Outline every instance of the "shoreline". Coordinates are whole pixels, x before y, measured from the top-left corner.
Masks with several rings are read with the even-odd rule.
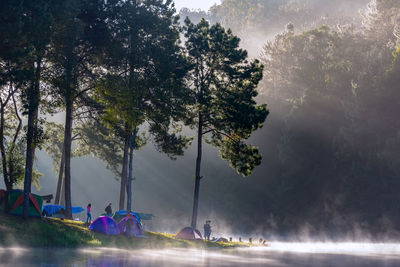
[[[148,231],[143,232],[146,238],[127,237],[123,235],[112,236],[94,232],[89,230],[87,224],[82,222],[64,219],[50,218],[30,218],[26,220],[18,216],[4,214],[0,214],[0,247],[41,248],[95,248],[104,247],[137,249],[154,248],[187,248],[220,249],[257,246],[242,242],[213,242],[201,240],[186,240],[176,239],[173,234],[160,233]]]

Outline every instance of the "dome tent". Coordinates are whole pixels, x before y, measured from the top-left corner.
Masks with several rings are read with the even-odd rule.
[[[185,227],[178,232],[175,237],[179,239],[192,240],[202,240],[202,236],[199,230],[196,229],[192,227]]]
[[[116,211],[113,217],[113,219],[117,222],[121,221],[124,218],[128,215],[128,212],[125,210],[119,210],[121,211]],[[138,222],[141,223],[141,219],[138,213],[131,211],[130,210],[129,215],[131,215],[135,216]]]
[[[117,223],[111,218],[107,216],[102,216],[93,221],[91,225],[90,224],[89,229],[95,232],[99,232],[108,235],[116,235],[120,234],[120,232]]]
[[[135,216],[128,214],[127,216],[120,220],[120,221],[118,224],[119,230],[121,234],[123,233],[127,235],[128,236],[133,236],[137,237],[142,235],[143,233],[141,225]]]
[[[16,215],[22,216],[23,214],[24,193],[23,190],[10,190],[12,191],[7,191],[8,195],[6,204],[7,206],[6,210],[11,214]],[[30,193],[29,198],[28,215],[32,217],[41,217],[43,200],[41,196],[34,194]]]

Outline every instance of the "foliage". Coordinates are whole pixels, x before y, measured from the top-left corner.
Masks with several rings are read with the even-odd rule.
[[[104,123],[95,120],[77,127],[80,135],[80,138],[77,143],[76,153],[80,156],[91,155],[102,160],[106,163],[107,168],[111,170],[117,177],[121,177],[121,172],[122,154],[124,142],[122,129],[116,127],[112,128],[107,128]]]
[[[129,191],[131,180],[128,176],[128,153],[132,157],[133,149],[138,149],[141,142],[136,142],[137,132],[146,130],[149,136],[159,151],[165,153],[174,160],[176,155],[183,155],[184,150],[189,144],[191,140],[179,134],[180,127],[178,123],[185,113],[184,104],[187,98],[186,90],[183,80],[185,73],[186,63],[178,45],[179,34],[178,21],[171,1],[125,1],[115,0],[106,3],[105,14],[106,18],[105,23],[109,38],[109,42],[104,46],[103,55],[100,61],[102,68],[106,70],[96,84],[96,100],[106,107],[104,117],[114,128],[122,125],[123,131],[119,133],[123,139],[123,143],[120,200],[119,208],[124,210],[125,198],[125,188]],[[129,160],[129,173],[132,173],[132,160]],[[130,207],[131,194],[128,192],[128,207]]]
[[[261,156],[256,148],[244,143],[244,140],[248,139],[254,131],[260,128],[268,113],[265,105],[257,105],[254,99],[257,95],[256,87],[262,76],[262,66],[257,59],[248,63],[246,51],[239,48],[239,39],[230,30],[226,31],[219,23],[211,26],[203,19],[197,26],[186,19],[185,34],[188,59],[192,66],[188,79],[193,85],[191,89],[195,104],[191,106],[189,116],[186,121],[187,125],[200,130],[198,135],[210,134],[210,138],[205,140],[212,145],[221,148],[221,157],[229,161],[231,165],[236,171],[244,176],[250,175],[256,166],[261,163]]]
[[[191,10],[187,8],[181,8],[183,9],[179,10],[180,24],[183,25],[186,18],[189,17],[191,21],[195,24],[199,23],[203,18],[207,20],[209,20],[209,14],[206,12],[202,10]]]
[[[198,21],[199,17],[203,17],[211,23],[221,23],[221,25],[232,30],[235,35],[239,36],[242,40],[241,46],[247,49],[252,57],[259,57],[260,46],[266,41],[270,39],[283,30],[287,24],[294,25],[295,31],[302,31],[311,29],[324,24],[334,27],[340,24],[357,25],[361,25],[361,20],[357,18],[359,9],[364,8],[368,0],[355,0],[351,1],[339,0],[271,0],[267,1],[259,0],[228,0],[220,2],[221,4],[212,6],[208,12],[183,9],[181,13],[184,20],[188,15],[189,19]]]
[[[57,172],[60,164],[62,154],[63,138],[64,137],[63,130],[64,128],[62,124],[60,124],[52,122],[48,122],[47,121],[45,129],[46,128],[47,141],[45,145],[44,144],[44,149],[51,157],[53,161],[53,169],[56,173]]]
[[[376,226],[384,217],[396,222],[400,219],[391,204],[396,201],[396,192],[399,188],[396,151],[399,151],[398,121],[395,115],[399,112],[399,103],[398,78],[399,74],[397,52],[392,57],[392,49],[387,42],[393,42],[393,31],[397,21],[389,19],[389,24],[386,16],[399,8],[395,2],[386,1],[388,5],[363,19],[374,23],[368,24],[368,30],[358,31],[352,27],[341,26],[335,29],[325,26],[298,34],[288,30],[265,45],[263,60],[265,67],[262,89],[263,98],[275,104],[283,121],[283,126],[274,130],[281,133],[276,149],[279,153],[279,167],[281,171],[269,185],[271,198],[270,211],[275,217],[281,230],[291,231],[306,221],[310,224],[314,232],[328,230],[334,235],[338,231],[352,230],[352,223],[364,221]],[[383,24],[387,33],[391,31],[392,35],[382,35]]]
[[[178,35],[177,18],[174,14],[169,2],[165,3],[150,1],[137,2],[139,3],[121,2],[121,6],[110,2],[109,14],[110,18],[108,25],[112,37],[110,46],[114,49],[108,51],[103,63],[108,69],[107,73],[102,80],[97,83],[98,100],[107,106],[107,119],[116,123],[122,121],[128,124],[129,132],[145,123],[149,134],[159,150],[166,153],[171,157],[183,154],[183,150],[188,144],[190,140],[171,132],[170,128],[179,129],[171,124],[171,120],[178,121],[184,112],[181,106],[185,95],[184,87],[182,81],[185,64],[177,46]]]
[[[386,40],[388,45],[393,49],[396,43],[396,30],[398,30],[400,25],[400,18],[398,12],[400,5],[399,1],[387,0],[372,0],[368,5],[366,10],[363,14],[363,23],[365,32],[370,35],[374,35],[373,38],[377,40]],[[397,34],[397,38],[399,37]]]
[[[253,31],[259,27],[261,23],[265,22],[264,17],[271,21],[277,18],[279,7],[283,5],[282,1],[275,0],[266,2],[261,0],[252,1],[254,0],[239,1],[232,0],[222,1],[222,4],[217,6],[213,6],[210,10],[212,22],[220,22],[225,26],[231,28],[234,33],[241,35],[246,30]]]

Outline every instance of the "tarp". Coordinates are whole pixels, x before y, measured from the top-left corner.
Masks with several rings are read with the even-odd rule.
[[[114,220],[110,217],[106,216],[102,216],[93,221],[89,227],[90,230],[108,235],[116,235],[120,234],[120,232],[117,224],[115,220]]]
[[[135,216],[128,214],[130,215],[128,215],[119,221],[118,226],[121,234],[123,233],[128,236],[133,236],[137,237],[142,235],[143,233],[141,225]]]
[[[199,230],[196,229],[191,227],[186,227],[182,229],[176,234],[176,238],[180,239],[191,240],[202,240],[202,236]]]
[[[44,211],[46,216],[51,216],[57,213],[62,209],[66,210],[64,209],[66,208],[60,205],[47,205],[42,208],[42,214]]]
[[[21,217],[23,213],[23,209],[24,195],[22,190],[12,190],[8,192],[7,211],[8,209],[11,214],[16,215],[21,215]],[[41,217],[41,213],[43,200],[39,195],[34,194],[30,194],[29,197],[30,201],[29,202],[28,212],[28,216],[39,217]]]
[[[73,214],[80,213],[86,210],[82,207],[75,206],[77,207],[72,207],[72,212]]]
[[[55,214],[61,210],[62,208],[65,212],[65,206],[52,204],[50,205],[46,205],[42,208],[42,212],[45,211],[47,216],[51,216]],[[72,213],[74,214],[83,212],[85,209],[81,207],[72,207]]]

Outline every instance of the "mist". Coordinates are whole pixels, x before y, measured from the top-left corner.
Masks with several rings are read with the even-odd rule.
[[[259,58],[264,64],[264,78],[258,89],[258,103],[267,103],[270,113],[262,129],[256,132],[249,141],[260,148],[263,160],[250,177],[244,178],[231,169],[228,163],[219,158],[218,150],[207,144],[204,145],[198,226],[210,219],[213,227],[213,236],[265,238],[275,240],[333,240],[390,241],[400,238],[400,217],[398,211],[400,200],[399,160],[400,144],[400,126],[398,120],[400,97],[398,88],[399,76],[399,56],[393,57],[400,37],[394,34],[400,27],[395,18],[400,12],[400,5],[392,0],[390,8],[380,3],[391,1],[377,0],[378,10],[367,12],[368,0],[348,1],[344,0],[328,1],[321,0],[297,1],[241,1],[247,5],[239,6],[240,1],[226,0],[207,11],[181,10],[181,20],[187,15],[196,23],[203,16],[212,23],[219,22],[241,38],[241,44],[251,58]],[[138,212],[155,214],[152,221],[144,221],[145,229],[173,233],[190,224],[192,208],[196,152],[195,140],[183,157],[172,160],[157,151],[151,143],[134,153],[133,209]],[[94,217],[101,214],[108,203],[112,201],[114,212],[118,207],[120,180],[98,159],[89,156],[72,159],[72,205],[85,207],[91,202]],[[33,189],[38,195],[56,194],[57,174],[53,169],[51,157],[45,152],[40,150],[36,155],[35,165],[44,176],[40,179],[41,190]],[[257,9],[251,8],[254,3],[261,5]],[[84,221],[85,213],[77,216]],[[1,179],[0,188],[5,186]]]

